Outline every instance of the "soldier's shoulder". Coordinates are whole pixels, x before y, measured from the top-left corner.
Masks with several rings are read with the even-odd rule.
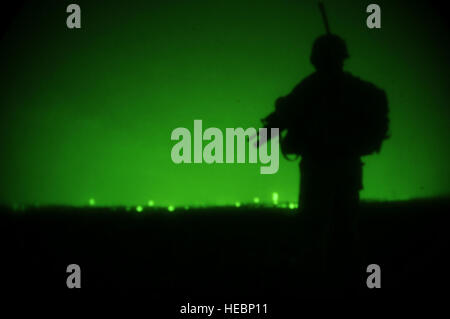
[[[365,89],[371,91],[375,93],[383,94],[385,91],[379,87],[372,83],[359,77],[354,75],[349,72],[344,72],[344,77],[346,81],[347,82],[351,85],[356,86],[360,89]]]
[[[316,73],[312,73],[304,78],[294,87],[294,91],[304,90],[308,90],[313,87],[316,86],[320,83],[320,80]]]

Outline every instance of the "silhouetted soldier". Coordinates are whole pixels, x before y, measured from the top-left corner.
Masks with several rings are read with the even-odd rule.
[[[315,264],[324,267],[323,271],[332,277],[343,275],[341,267],[347,267],[347,271],[355,271],[350,266],[354,260],[353,250],[356,236],[356,215],[359,204],[359,192],[362,188],[362,164],[360,157],[379,151],[383,140],[387,138],[388,124],[388,107],[385,92],[371,84],[343,71],[344,60],[348,58],[346,43],[337,35],[327,34],[315,39],[310,59],[316,70],[296,86],[291,93],[276,100],[275,111],[262,121],[266,127],[279,127],[281,132],[280,143],[283,154],[296,154],[301,156],[300,169],[300,191],[299,206],[306,232],[311,235],[304,239],[316,253],[322,253],[321,258],[315,255]]]

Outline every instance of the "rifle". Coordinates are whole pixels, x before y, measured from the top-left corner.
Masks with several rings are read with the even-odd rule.
[[[261,119],[263,126],[262,128],[267,130],[266,139],[262,139],[259,135],[259,130],[256,135],[251,136],[249,139],[250,142],[256,138],[256,140],[253,146],[258,148],[269,140],[277,136],[271,136],[271,132],[270,128],[279,128],[279,134],[285,129],[284,125],[281,122],[276,111],[272,112],[267,116],[265,118]],[[279,98],[276,103],[276,106],[279,99],[280,100]]]

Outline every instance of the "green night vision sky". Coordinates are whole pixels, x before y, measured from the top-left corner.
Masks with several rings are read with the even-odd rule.
[[[299,188],[298,163],[280,159],[280,169],[276,175],[260,175],[260,164],[174,164],[169,154],[174,143],[170,138],[172,130],[178,127],[193,129],[193,119],[203,119],[203,127],[259,127],[262,118],[272,111],[276,98],[286,94],[302,79],[313,71],[308,59],[314,39],[325,32],[316,1],[272,0],[257,1],[233,0],[197,1],[73,1],[81,6],[82,28],[70,30],[66,26],[66,7],[71,1],[32,1],[24,7],[1,42],[1,128],[0,203],[86,205],[92,197],[98,205],[144,205],[151,199],[157,205],[221,205],[250,202],[257,196],[264,203],[271,202],[272,192],[278,192],[280,201],[297,201]],[[391,200],[450,195],[449,110],[449,60],[448,39],[444,23],[425,2],[376,1],[382,8],[382,29],[373,31],[366,27],[366,7],[371,1],[335,1],[325,1],[332,31],[347,40],[350,56],[345,69],[386,90],[389,99],[392,138],[385,143],[380,154],[364,158],[365,163],[363,199]]]

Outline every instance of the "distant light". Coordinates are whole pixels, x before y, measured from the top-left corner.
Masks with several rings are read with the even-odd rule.
[[[90,198],[89,200],[89,204],[90,206],[94,206],[96,203],[94,198]]]
[[[153,207],[154,205],[155,204],[153,200],[149,200],[148,203],[148,205],[149,207]]]
[[[236,201],[235,206],[239,208],[241,205],[241,203],[240,202],[237,202]]]
[[[296,207],[295,203],[289,203],[289,207],[288,205],[289,209],[295,209]]]
[[[261,200],[257,197],[256,196],[253,200],[255,204],[258,204],[260,201]]]
[[[172,212],[176,209],[175,208],[173,205],[169,205],[168,207],[168,211],[171,212]]]
[[[279,194],[277,192],[273,192],[272,195],[272,200],[275,206],[276,204],[277,206],[279,198]]]
[[[136,210],[139,214],[140,213],[143,211],[143,207],[141,205],[137,205],[139,206],[136,206]]]

